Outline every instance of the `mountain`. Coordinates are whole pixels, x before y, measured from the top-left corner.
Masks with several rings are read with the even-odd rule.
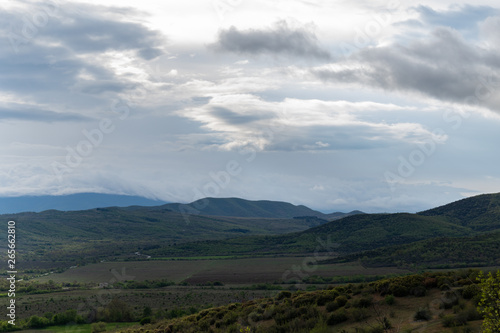
[[[135,205],[146,206],[157,206],[165,204],[165,201],[153,200],[138,196],[94,193],[80,193],[76,194],[53,196],[48,195],[40,196],[1,197],[0,198],[0,214],[7,214],[25,212],[39,212],[52,209],[64,211],[73,211],[114,206],[123,207]]]
[[[5,221],[13,220],[16,224],[16,246],[25,263],[29,261],[87,262],[96,258],[115,256],[121,256],[148,249],[174,245],[179,243],[210,239],[217,240],[245,235],[255,235],[278,234],[303,230],[328,222],[315,217],[296,218],[288,219],[219,217],[196,215],[188,215],[172,211],[163,206],[147,207],[132,206],[124,208],[116,207],[101,208],[79,211],[68,211],[48,210],[38,213],[30,212],[0,215],[0,220]],[[7,239],[7,228],[0,228],[0,239]],[[6,253],[7,242],[2,242],[0,248],[0,253]]]
[[[211,255],[238,255],[246,253],[263,254],[279,254],[325,252],[335,252],[339,254],[345,254],[374,249],[385,246],[411,243],[416,241],[440,237],[459,237],[468,236],[475,233],[469,228],[448,222],[445,218],[437,216],[423,216],[415,214],[399,213],[397,214],[360,214],[347,217],[299,232],[273,236],[254,236],[216,241],[202,241],[195,243],[182,244],[176,247],[157,249],[153,251],[151,255],[177,255],[181,254],[197,256],[202,254]]]
[[[466,226],[476,231],[488,231],[500,228],[500,193],[495,194],[485,194],[463,199],[446,205],[418,213],[419,215],[426,216],[440,216],[444,217],[451,222],[462,226]]]
[[[381,264],[385,261],[390,264],[398,261],[421,262],[438,265],[442,264],[471,262],[478,263],[495,262],[495,256],[498,252],[498,237],[500,230],[500,212],[499,208],[500,194],[488,194],[465,199],[417,214],[402,213],[392,214],[358,214],[327,223],[299,232],[273,236],[253,236],[223,240],[216,242],[210,240],[184,244],[175,247],[154,249],[150,254],[169,256],[181,253],[185,256],[196,255],[240,255],[245,253],[262,254],[282,254],[328,252],[343,256],[360,253],[356,258],[367,256],[372,263]],[[468,246],[473,256],[470,260],[459,260],[464,254]],[[420,257],[415,253],[426,253]],[[492,255],[483,253],[488,250]]]
[[[164,205],[163,207],[176,211],[189,214],[201,215],[218,216],[248,217],[271,218],[317,217],[328,220],[333,220],[356,214],[363,214],[363,212],[355,211],[348,213],[342,213],[338,212],[329,214],[325,214],[302,205],[294,205],[286,202],[262,200],[258,201],[252,201],[239,198],[204,198],[188,204],[173,203]]]

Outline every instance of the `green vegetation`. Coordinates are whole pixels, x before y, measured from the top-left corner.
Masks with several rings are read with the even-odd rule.
[[[18,226],[17,235],[18,259],[23,261],[24,270],[52,270],[92,262],[97,262],[103,259],[138,260],[146,260],[145,252],[164,246],[170,247],[180,243],[205,239],[221,239],[243,235],[270,234],[277,234],[294,231],[299,231],[327,222],[316,218],[280,219],[210,217],[206,216],[184,215],[161,207],[98,208],[93,210],[64,212],[52,210],[39,213],[27,213],[0,215],[3,221],[15,220]],[[5,238],[6,229],[0,229],[0,237]],[[3,257],[6,252],[5,248],[0,250]]]
[[[482,318],[475,309],[477,298],[465,299],[461,295],[465,288],[471,286],[479,274],[477,269],[457,272],[426,273],[355,285],[331,286],[324,290],[309,292],[298,291],[296,292],[282,291],[275,296],[203,310],[195,314],[175,319],[159,321],[144,326],[144,330],[128,329],[124,332],[133,333],[146,330],[164,332],[283,332],[386,332],[397,325],[401,332],[406,331],[447,332],[447,328],[461,327],[465,329],[477,328]],[[391,295],[399,305],[394,308],[392,301],[387,302],[387,295]],[[453,297],[453,307],[447,307]]]
[[[369,267],[391,266],[404,267],[416,266],[424,268],[433,268],[466,267],[491,266],[500,265],[500,232],[493,232],[472,237],[442,238],[443,237],[401,245],[385,247],[373,250],[321,261],[320,264],[327,264],[357,261],[361,261],[364,266]]]
[[[479,304],[480,308],[480,311],[484,317],[483,332],[488,333],[500,332],[500,269],[495,275],[490,272],[486,278],[482,272],[477,279],[480,281],[481,295],[481,299]]]

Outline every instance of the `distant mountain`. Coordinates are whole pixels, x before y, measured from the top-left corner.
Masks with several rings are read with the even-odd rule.
[[[189,214],[201,215],[218,216],[248,217],[271,218],[316,217],[327,220],[332,220],[341,218],[346,216],[363,213],[358,211],[354,211],[350,213],[339,213],[325,214],[302,205],[297,206],[286,202],[262,200],[258,201],[252,201],[239,198],[204,198],[188,204],[181,204],[175,203],[164,205],[163,207],[176,211]]]
[[[125,207],[134,205],[147,206],[158,206],[167,203],[163,201],[153,200],[138,196],[119,195],[113,194],[87,193],[80,193],[76,194],[53,196],[48,195],[40,196],[1,197],[0,198],[0,214],[7,214],[25,212],[39,212],[52,209],[63,211],[73,211],[112,206]]]
[[[363,214],[367,214],[363,212],[358,210],[355,210],[348,213],[337,212],[326,214],[325,215],[326,219],[330,220],[331,221],[354,215]]]
[[[315,251],[332,251],[339,255],[346,255],[392,246],[389,252],[394,251],[397,247],[416,242],[441,238],[454,238],[448,244],[460,244],[461,239],[477,247],[477,239],[467,240],[463,237],[481,236],[487,232],[500,232],[500,194],[488,194],[464,199],[447,205],[416,214],[403,213],[391,214],[359,214],[346,217],[299,232],[276,236],[253,236],[242,239],[230,239],[217,242],[207,241],[182,245],[175,248],[164,249],[158,249],[152,254],[173,255],[178,252],[187,255],[198,255],[202,254],[219,255],[236,255],[245,253],[270,254],[311,253]],[[442,246],[437,246],[438,242],[427,242],[424,246],[428,246],[431,251],[444,253]],[[494,242],[495,237],[484,236],[484,244],[490,241],[492,246],[498,246],[498,241]],[[404,251],[409,254],[420,245],[414,247],[408,246]],[[374,256],[383,256],[378,251]],[[477,249],[476,253],[480,255],[481,251]],[[441,258],[446,255],[441,253]]]

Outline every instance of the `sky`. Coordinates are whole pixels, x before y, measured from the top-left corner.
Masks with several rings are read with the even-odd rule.
[[[205,197],[239,197],[252,200],[276,200],[305,205],[322,211],[417,212],[477,194],[500,192],[500,130],[500,7],[496,1],[398,1],[256,0],[124,1],[20,1],[0,1],[0,196],[53,195],[87,192],[139,195],[171,202],[189,202]]]

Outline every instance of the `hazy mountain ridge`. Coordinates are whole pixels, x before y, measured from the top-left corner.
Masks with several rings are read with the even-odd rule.
[[[47,210],[75,211],[105,207],[110,207],[114,206],[121,207],[125,207],[134,205],[145,206],[159,206],[166,203],[163,201],[150,199],[138,196],[112,194],[92,193],[76,193],[78,194],[60,195],[24,196],[16,197],[0,197],[0,214],[12,214],[26,212],[41,212]]]
[[[209,197],[186,204],[173,203],[164,205],[163,207],[176,211],[189,214],[201,215],[218,216],[249,217],[274,218],[290,218],[308,216],[312,216],[328,220],[333,220],[356,214],[364,214],[363,212],[355,211],[348,213],[337,212],[328,214],[325,214],[302,205],[294,205],[287,202],[264,200],[252,201],[239,198],[211,198]]]

